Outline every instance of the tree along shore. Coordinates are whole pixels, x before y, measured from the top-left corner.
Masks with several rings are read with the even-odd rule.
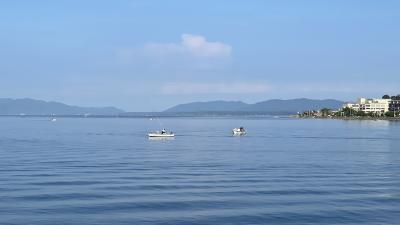
[[[392,112],[394,111],[389,111],[385,113],[381,113],[373,112],[367,113],[363,111],[357,111],[353,109],[347,107],[339,110],[334,110],[326,108],[319,110],[312,110],[303,112],[297,114],[297,117],[302,118],[327,118],[334,119],[357,120],[391,120],[400,121],[400,111]]]

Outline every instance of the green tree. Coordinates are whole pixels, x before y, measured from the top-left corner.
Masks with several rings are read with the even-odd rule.
[[[394,100],[400,100],[400,95],[396,95],[398,96],[391,96],[391,99]]]
[[[365,114],[370,117],[374,117],[376,115],[372,112],[369,112]]]
[[[388,117],[394,117],[395,113],[390,111],[389,111],[385,113],[385,116]]]
[[[382,96],[382,99],[391,99],[391,97],[390,96],[386,94],[387,95]]]
[[[328,108],[324,108],[320,110],[321,113],[323,117],[327,117],[327,116],[331,115],[332,111],[332,110]]]
[[[358,116],[362,117],[366,116],[366,113],[365,112],[360,110],[361,111],[357,111],[356,116]]]
[[[343,108],[341,112],[342,112],[342,114],[346,117],[348,117],[356,115],[357,111],[348,107],[344,107],[346,108]]]

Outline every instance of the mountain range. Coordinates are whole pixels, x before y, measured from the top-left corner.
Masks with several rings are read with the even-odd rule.
[[[123,110],[113,107],[86,107],[72,106],[57,102],[49,102],[45,101],[26,98],[20,99],[0,98],[0,115],[17,115],[21,114],[32,115],[54,115],[52,114],[61,115],[81,115],[85,114],[102,115],[116,115],[124,112]]]
[[[304,111],[311,110],[318,110],[323,108],[338,109],[345,103],[339,100],[329,99],[320,100],[301,98],[296,99],[292,99],[286,100],[274,99],[260,102],[252,104],[248,104],[240,101],[220,101],[200,102],[196,102],[178,105],[170,108],[164,111],[168,113],[181,113],[204,112],[259,112],[275,114],[281,113],[284,114],[291,114]]]
[[[221,101],[195,102],[177,105],[157,114],[189,114],[220,113],[228,112],[245,113],[281,114],[296,114],[294,113],[310,110],[316,110],[324,108],[337,109],[341,107],[344,102],[332,99],[318,100],[302,98],[285,100],[276,99],[250,104],[239,101]],[[123,110],[113,107],[86,107],[72,106],[57,102],[37,100],[28,98],[18,99],[0,98],[0,115],[18,115],[22,114],[29,115],[82,115],[86,114],[95,115],[119,115],[123,116],[138,115],[137,113],[128,113]],[[144,113],[138,113],[141,115]]]

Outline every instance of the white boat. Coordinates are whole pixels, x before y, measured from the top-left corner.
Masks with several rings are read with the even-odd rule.
[[[52,122],[54,122],[58,120],[56,118],[52,118],[51,121]]]
[[[172,133],[165,134],[157,133],[150,133],[149,132],[148,137],[173,137],[176,136]]]
[[[232,131],[233,135],[245,135],[246,133],[245,129],[242,127],[238,128],[234,128]]]
[[[148,134],[148,137],[173,137],[176,135],[172,132],[167,132],[167,131],[163,129],[162,131],[159,131],[151,133]]]
[[[175,140],[175,137],[148,137],[149,140],[154,141],[166,141]]]

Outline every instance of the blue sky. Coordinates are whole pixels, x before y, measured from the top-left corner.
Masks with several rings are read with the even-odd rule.
[[[35,1],[10,0],[0,2],[0,97],[20,98],[26,97],[63,102],[69,104],[87,106],[115,106],[131,111],[159,111],[179,103],[213,100],[241,100],[249,103],[274,98],[334,98],[344,100],[351,100],[359,96],[378,97],[385,93],[400,94],[400,1],[350,0],[293,0],[213,1],[209,0],[195,1],[174,0],[112,1],[39,0]]]

